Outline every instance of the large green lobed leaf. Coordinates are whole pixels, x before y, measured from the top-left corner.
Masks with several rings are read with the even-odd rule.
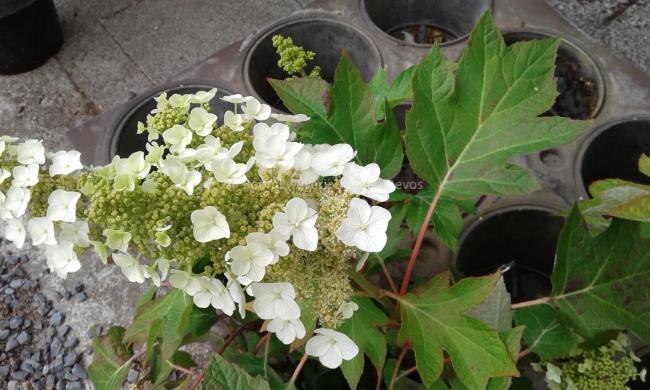
[[[210,365],[207,370],[202,383],[203,390],[270,390],[269,384],[259,376],[253,377],[247,373],[244,369],[237,365],[227,361],[218,354],[214,354]]]
[[[444,360],[443,350],[448,354],[455,373],[463,384],[472,389],[484,389],[490,378],[519,375],[506,346],[496,330],[481,321],[470,316],[468,312],[486,299],[494,288],[499,278],[498,274],[475,278],[467,278],[450,287],[450,273],[442,273],[435,277],[425,285],[399,299],[402,318],[402,326],[399,333],[400,342],[410,342],[415,352],[417,369],[425,385],[430,385],[438,379],[442,372]]]

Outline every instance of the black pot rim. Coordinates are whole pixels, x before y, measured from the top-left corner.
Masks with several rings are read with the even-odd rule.
[[[255,96],[263,102],[269,104],[257,93],[249,76],[248,71],[250,64],[252,55],[263,41],[270,36],[272,32],[278,29],[289,25],[303,23],[311,21],[319,21],[344,26],[354,31],[366,40],[379,61],[378,66],[378,70],[383,68],[384,62],[381,50],[370,34],[356,26],[347,22],[326,14],[307,14],[296,16],[291,16],[274,23],[268,25],[245,41],[248,45],[241,67],[241,73],[244,86],[249,94]],[[280,112],[282,111],[271,105],[273,111]]]
[[[197,82],[182,82],[175,84],[170,84],[157,88],[156,89],[138,97],[136,102],[131,105],[121,116],[121,118],[113,130],[109,140],[108,157],[109,161],[115,156],[117,155],[118,143],[121,135],[124,130],[124,127],[128,119],[152,99],[164,92],[167,92],[178,89],[190,88],[211,89],[216,88],[220,91],[224,92],[228,95],[233,93],[215,83],[213,84],[206,81],[199,81]]]
[[[359,0],[358,2],[361,16],[365,23],[375,30],[378,31],[393,42],[400,45],[429,50],[434,44],[427,44],[407,42],[394,37],[389,34],[374,23],[374,22],[368,13],[365,4],[365,0]],[[445,47],[454,45],[464,41],[470,36],[471,31],[452,40],[439,44],[440,47]],[[489,0],[489,6],[488,8],[491,12],[494,8],[494,0]]]
[[[541,39],[558,37],[562,40],[559,46],[573,53],[578,54],[578,58],[583,57],[586,61],[586,65],[590,66],[594,72],[594,80],[597,85],[598,100],[593,111],[588,117],[588,119],[595,119],[601,114],[605,101],[607,93],[606,83],[601,68],[595,59],[589,53],[582,49],[580,45],[564,36],[560,36],[555,32],[532,28],[524,29],[504,29],[500,32],[504,38],[510,34],[524,34],[537,35]]]
[[[612,119],[599,125],[590,131],[582,140],[575,154],[574,163],[574,176],[575,186],[578,190],[580,199],[589,199],[590,197],[587,187],[582,178],[582,166],[587,150],[596,138],[608,130],[623,123],[632,122],[650,122],[650,114],[646,113],[644,114],[623,116]]]

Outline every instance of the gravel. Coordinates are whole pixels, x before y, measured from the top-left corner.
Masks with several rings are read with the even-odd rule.
[[[28,260],[27,256],[8,253],[0,254],[0,322],[0,389],[18,390],[31,389],[43,389],[82,390],[88,375],[83,365],[83,352],[78,350],[79,340],[69,325],[65,325],[65,314],[52,307],[52,303],[40,291],[39,281],[31,278],[22,267]],[[83,302],[87,297],[82,284],[76,283],[70,291],[65,291],[63,296],[68,296],[73,302]]]

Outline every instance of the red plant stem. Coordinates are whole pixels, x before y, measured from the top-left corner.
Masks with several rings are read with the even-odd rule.
[[[398,357],[390,382],[389,386],[389,390],[393,390],[399,371],[400,366],[406,354],[409,349],[410,348],[408,343],[406,343],[402,348]]]
[[[542,297],[544,298],[539,298],[534,300],[526,301],[513,304],[511,306],[512,309],[516,309],[540,304],[544,304],[549,302],[554,298],[550,297]]]
[[[252,322],[248,322],[250,323],[245,323],[241,325],[235,330],[231,332],[218,352],[219,355],[222,355],[227,348],[242,331],[252,324]]]
[[[400,290],[400,295],[405,295],[408,289],[408,285],[410,281],[414,267],[426,233],[430,222],[442,192],[442,187],[440,187],[433,198],[419,231],[417,237],[413,250],[411,254]]]
[[[377,369],[377,378],[375,390],[381,390],[381,386],[383,381],[383,374],[381,369]]]
[[[417,371],[417,367],[415,366],[409,368],[405,370],[404,370],[400,376],[400,378],[407,376],[416,371]]]
[[[383,261],[380,261],[380,265],[382,269],[384,275],[390,287],[393,292],[397,293],[397,289],[395,284],[385,265]]]
[[[305,352],[300,361],[296,367],[289,382],[287,384],[287,389],[290,389],[291,387],[295,382],[296,381],[299,374],[302,369],[308,358],[308,354]]]
[[[264,343],[270,338],[271,334],[270,332],[268,333],[266,333],[257,343],[254,350],[256,356],[259,351],[259,350]]]

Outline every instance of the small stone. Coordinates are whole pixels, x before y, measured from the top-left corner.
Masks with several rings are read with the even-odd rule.
[[[20,364],[20,368],[21,370],[31,374],[34,374],[35,371],[31,364],[30,365],[29,361],[24,361]]]
[[[10,374],[11,379],[18,381],[25,381],[25,380],[29,375],[30,374],[24,371],[18,370],[19,371],[15,371]]]
[[[9,328],[9,321],[5,320],[1,320],[0,323],[0,329],[5,329]]]
[[[8,287],[4,289],[4,293],[7,295],[13,295],[14,293],[14,289],[9,287]]]
[[[87,296],[86,296],[85,292],[79,292],[74,295],[73,298],[75,302],[79,303],[83,302],[87,300]]]
[[[76,282],[74,286],[73,287],[73,291],[77,293],[84,291],[84,287],[85,287],[82,283]]]
[[[9,324],[10,329],[17,329],[22,325],[23,321],[23,317],[21,316],[15,316],[10,319]]]
[[[68,382],[65,387],[65,390],[81,390],[82,388],[80,382]]]
[[[63,360],[63,356],[59,353],[50,364],[50,370],[56,373],[58,372],[62,372],[64,367]]]
[[[138,379],[140,374],[137,370],[131,369],[129,369],[129,371],[127,375],[127,382],[132,383],[136,383]]]
[[[61,353],[62,344],[59,338],[54,338],[51,343],[50,346],[50,354],[53,356],[59,355],[60,351]]]
[[[2,329],[4,330],[0,330],[0,340],[5,340],[9,337],[10,331],[9,329]]]
[[[12,338],[6,343],[5,350],[7,352],[11,351],[16,348],[19,344],[19,342],[14,338]]]
[[[69,370],[65,372],[64,377],[65,380],[71,382],[77,381],[79,378],[70,371]]]
[[[18,289],[21,288],[24,282],[22,279],[16,279],[12,280],[9,286],[14,289]]]
[[[65,291],[65,292],[64,296],[65,300],[69,300],[71,298],[72,294],[71,295],[70,291]]]
[[[63,320],[63,315],[59,312],[58,311],[54,311],[54,312],[50,317],[50,321],[49,319],[50,324],[59,326]]]
[[[78,360],[79,359],[79,355],[78,353],[74,351],[70,351],[65,357],[64,359],[64,363],[65,367],[70,367],[74,365]]]
[[[25,329],[29,328],[32,324],[32,321],[28,319],[25,319],[23,323],[22,328]]]
[[[0,366],[0,379],[6,378],[10,371],[10,370],[9,366]]]
[[[49,375],[47,375],[45,384],[46,388],[50,389],[54,387],[55,383],[55,377],[51,374]]]
[[[23,345],[30,341],[31,339],[30,335],[25,331],[23,331],[18,335],[17,340],[21,345]]]
[[[79,378],[83,379],[87,379],[87,374],[85,370],[81,364],[77,363],[73,366],[72,371],[72,373]]]
[[[18,388],[18,384],[14,379],[7,384],[7,390],[17,390]]]
[[[74,337],[71,337],[65,342],[64,347],[70,349],[75,348],[79,343],[79,342],[78,338]]]
[[[58,329],[57,334],[57,335],[61,337],[65,337],[66,335],[69,331],[71,329],[70,326],[66,325],[65,325]]]

